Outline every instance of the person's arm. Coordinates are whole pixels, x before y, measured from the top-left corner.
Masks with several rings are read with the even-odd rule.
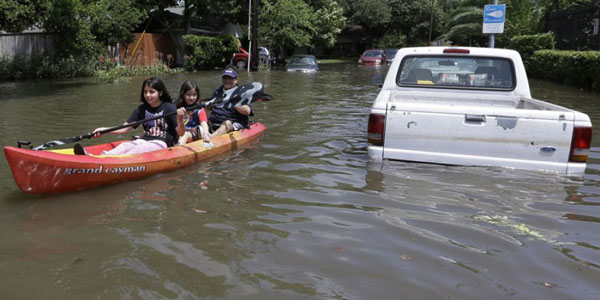
[[[252,113],[252,110],[249,105],[240,105],[242,106],[235,107],[236,111],[240,113],[241,114],[248,116]]]
[[[139,119],[139,112],[141,108],[141,105],[134,109],[134,110],[128,119],[123,125],[124,125],[135,122]],[[129,126],[124,128],[117,130],[109,132],[108,133],[116,135],[122,134],[126,133],[134,127],[130,126]],[[102,135],[98,132],[111,128],[109,127],[98,127],[100,128],[96,128],[93,132],[95,138],[99,137]]]
[[[179,136],[183,136],[185,133],[185,127],[183,123],[183,120],[186,113],[186,111],[185,107],[180,107],[182,108],[177,109],[177,122],[176,131],[178,135]]]
[[[123,134],[129,131],[132,127],[131,126],[109,132],[107,133],[112,134],[118,135],[119,134]],[[99,137],[102,135],[98,132],[111,128],[109,127],[98,127],[100,128],[96,128],[93,132],[95,138]],[[127,122],[123,124],[123,125],[127,124]]]

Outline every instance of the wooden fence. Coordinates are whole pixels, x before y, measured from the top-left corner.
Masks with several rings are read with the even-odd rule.
[[[141,33],[134,33],[134,42],[121,47],[120,54],[120,59],[121,63],[131,65],[139,65],[146,66],[161,61],[167,64],[174,64],[177,52],[176,48],[170,36],[166,34],[153,34],[145,33],[140,41]]]
[[[23,56],[40,55],[46,53],[52,53],[54,50],[52,36],[46,33],[22,33],[16,34],[0,33],[0,57],[12,58],[16,56],[25,55]]]
[[[180,59],[181,54],[177,52],[176,47],[171,37],[167,34],[153,34],[147,33],[140,39],[141,33],[134,33],[134,42],[126,45],[117,46],[118,51],[111,46],[107,51],[108,57],[113,57],[121,62],[122,64],[147,66],[161,61],[169,65],[176,65],[181,64]],[[33,33],[0,33],[0,58],[13,58],[16,56],[27,56],[47,54],[52,54],[54,50],[52,35],[41,32]]]

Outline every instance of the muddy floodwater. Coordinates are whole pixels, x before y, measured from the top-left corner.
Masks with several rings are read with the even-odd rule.
[[[0,298],[5,299],[600,299],[600,94],[542,81],[531,81],[533,97],[588,113],[595,125],[592,151],[585,176],[575,177],[500,168],[444,166],[402,162],[370,163],[366,157],[366,127],[369,109],[380,88],[370,84],[373,75],[386,73],[386,67],[362,67],[351,63],[325,65],[315,74],[287,73],[280,69],[252,73],[240,72],[240,82],[261,81],[274,100],[255,104],[254,120],[268,127],[259,141],[182,169],[142,179],[79,192],[47,196],[28,195],[17,188],[3,153],[0,159]],[[86,133],[97,127],[121,125],[139,102],[142,76],[128,82],[102,83],[89,79],[0,83],[0,142],[4,147],[26,139],[34,144]],[[203,97],[208,97],[220,83],[219,71],[162,75],[172,95],[176,95],[183,80],[191,79],[199,82]],[[111,135],[83,142],[88,145],[120,138]]]

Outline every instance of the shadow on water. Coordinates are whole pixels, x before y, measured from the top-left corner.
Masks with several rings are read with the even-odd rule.
[[[90,78],[86,78],[82,79],[56,80],[43,79],[15,82],[0,82],[0,89],[4,91],[0,97],[0,101],[16,100],[17,101],[24,99],[30,100],[37,97],[44,98],[52,97],[58,95],[70,95],[74,92],[91,87],[96,86],[99,84],[96,79]]]

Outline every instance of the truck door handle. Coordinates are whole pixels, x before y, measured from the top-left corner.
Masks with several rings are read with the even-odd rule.
[[[486,122],[486,118],[485,115],[478,115],[470,114],[466,114],[465,117],[465,121],[468,122],[477,122],[482,123]]]
[[[555,147],[549,146],[545,146],[540,148],[540,151],[547,153],[551,153],[556,151],[557,149]]]

